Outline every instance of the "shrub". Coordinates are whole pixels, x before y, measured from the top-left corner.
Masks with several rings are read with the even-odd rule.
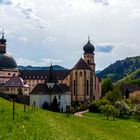
[[[139,105],[136,105],[134,110],[135,112],[136,117],[137,115],[139,122],[140,120],[140,104],[138,104]]]
[[[100,100],[100,104],[103,105],[110,104],[110,102],[106,99],[104,98]]]
[[[115,106],[119,111],[120,112],[119,115],[121,117],[124,115],[129,115],[131,110],[130,111],[130,107],[123,101],[116,101],[115,104]]]
[[[109,104],[109,101],[105,100],[106,99],[102,99],[100,100],[95,100],[90,104],[88,108],[90,112],[93,112],[100,113],[100,109],[99,109],[101,105],[104,105]]]
[[[100,108],[101,103],[100,105],[100,100],[96,100],[92,102],[89,106],[89,112],[94,112],[99,113],[100,111],[99,106]]]
[[[79,107],[79,111],[83,111],[87,110],[87,105],[83,104],[80,104]]]
[[[123,100],[130,108],[132,113],[134,111],[132,111],[135,105],[131,103],[130,99],[129,98],[127,99],[123,99]]]
[[[73,107],[72,106],[68,106],[70,107],[67,107],[66,112],[67,114],[71,114],[75,113],[75,111]]]
[[[48,109],[49,111],[50,108],[49,103],[45,101],[42,106],[43,109]]]

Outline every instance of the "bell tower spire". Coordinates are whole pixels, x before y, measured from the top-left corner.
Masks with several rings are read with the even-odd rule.
[[[0,40],[0,52],[1,54],[6,53],[6,39],[4,37],[4,30],[3,28],[2,35],[2,36]]]
[[[88,42],[90,42],[90,35],[88,33]]]
[[[2,39],[4,39],[4,30],[3,28],[2,35]]]

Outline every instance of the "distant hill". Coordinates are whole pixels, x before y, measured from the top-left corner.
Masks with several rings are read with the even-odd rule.
[[[28,65],[30,66],[18,66],[18,69],[21,70],[49,70],[49,65],[48,67],[44,67],[32,66]],[[53,69],[56,70],[67,70],[67,69],[61,66],[57,65],[53,65]]]
[[[96,74],[98,74],[102,71],[100,70],[95,71]]]
[[[128,75],[133,72],[137,69],[140,68],[140,56],[135,56],[137,57],[130,57],[123,60],[121,60],[117,61],[109,66],[99,73],[97,75],[98,77],[103,78],[108,78],[108,77],[112,79],[113,82],[115,82],[121,79],[122,79]]]

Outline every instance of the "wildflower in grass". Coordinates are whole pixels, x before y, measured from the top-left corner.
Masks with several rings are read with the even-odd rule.
[[[24,124],[22,127],[23,128],[25,128]]]

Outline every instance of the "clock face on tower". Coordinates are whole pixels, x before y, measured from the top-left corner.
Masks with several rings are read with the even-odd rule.
[[[87,55],[88,58],[90,58],[90,55]]]

